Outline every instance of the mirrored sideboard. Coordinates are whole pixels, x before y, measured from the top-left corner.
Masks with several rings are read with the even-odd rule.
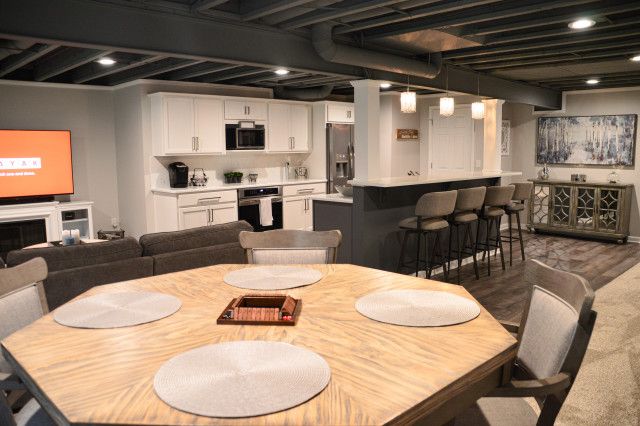
[[[533,179],[534,186],[529,210],[528,227],[530,231],[541,231],[572,236],[579,236],[597,239],[613,240],[619,243],[626,242],[629,232],[630,209],[633,191],[633,184],[622,184],[545,180]]]

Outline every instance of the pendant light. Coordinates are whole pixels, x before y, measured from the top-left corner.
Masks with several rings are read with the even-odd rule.
[[[454,98],[449,96],[448,87],[448,67],[445,67],[446,77],[446,86],[445,84],[446,92],[446,96],[441,98],[440,99],[440,115],[443,116],[448,117],[454,114],[455,104]]]
[[[401,100],[401,113],[416,113],[416,93],[409,90],[409,76],[407,76],[407,88],[406,92],[402,92],[400,102]]]
[[[477,120],[484,119],[485,115],[485,106],[483,102],[481,101],[476,101],[471,104],[471,108],[472,118]],[[478,73],[477,80],[477,94],[479,98],[480,96],[480,89],[479,91],[480,81],[479,75]]]

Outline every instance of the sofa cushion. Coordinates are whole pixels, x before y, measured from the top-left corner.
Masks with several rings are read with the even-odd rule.
[[[238,221],[229,223],[189,229],[187,230],[149,234],[143,235],[140,239],[140,243],[143,248],[143,256],[153,256],[161,254],[231,243],[238,242],[238,236],[241,231],[251,231],[254,229],[245,221]]]
[[[165,253],[153,256],[154,266],[154,275],[162,274],[196,268],[219,264],[232,264],[237,263],[241,264],[246,263],[246,257],[244,251],[238,242],[215,245],[214,246],[185,250],[178,253]]]
[[[135,257],[128,259],[120,260],[108,263],[86,266],[58,271],[50,272],[44,283],[44,288],[48,304],[51,311],[95,286],[145,277],[153,275],[153,259],[146,257]]]
[[[133,238],[128,237],[123,239],[103,242],[61,247],[55,247],[28,249],[14,250],[8,253],[7,258],[7,264],[11,267],[25,262],[36,257],[41,257],[45,259],[50,273],[62,270],[106,263],[133,258],[140,257],[142,253],[142,249],[139,243]]]

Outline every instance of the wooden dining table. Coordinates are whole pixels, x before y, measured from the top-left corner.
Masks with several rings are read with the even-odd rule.
[[[304,301],[296,326],[217,325],[215,321],[233,297],[257,292],[229,286],[222,280],[227,272],[251,265],[218,265],[95,287],[77,298],[107,292],[136,291],[155,291],[173,295],[182,300],[182,306],[178,312],[161,320],[137,326],[111,329],[82,329],[65,327],[55,322],[51,313],[1,341],[3,353],[31,392],[50,415],[61,424],[216,425],[314,425],[443,424],[502,382],[504,373],[515,355],[516,341],[483,307],[479,316],[466,323],[441,327],[406,327],[377,322],[359,314],[354,307],[357,298],[373,292],[396,289],[424,289],[449,292],[473,300],[472,296],[461,286],[346,264],[308,266],[323,272],[320,282],[305,287],[268,293],[287,294]],[[268,415],[239,419],[202,417],[177,410],[160,400],[153,390],[154,375],[165,362],[176,355],[204,345],[238,340],[262,340],[287,342],[315,352],[324,357],[331,369],[331,378],[327,387],[314,398],[294,408]],[[272,392],[287,392],[286,388]]]

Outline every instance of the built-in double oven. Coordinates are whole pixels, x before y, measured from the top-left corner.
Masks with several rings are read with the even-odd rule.
[[[247,221],[254,229],[254,231],[264,231],[278,229],[282,229],[283,225],[283,211],[282,186],[275,186],[273,187],[262,187],[242,189],[238,190],[238,219]],[[260,204],[262,199],[268,199],[271,205],[272,221],[272,225],[263,225],[261,219],[261,208]]]
[[[265,125],[257,125],[252,121],[241,121],[236,124],[226,124],[225,127],[226,150],[265,150]]]

